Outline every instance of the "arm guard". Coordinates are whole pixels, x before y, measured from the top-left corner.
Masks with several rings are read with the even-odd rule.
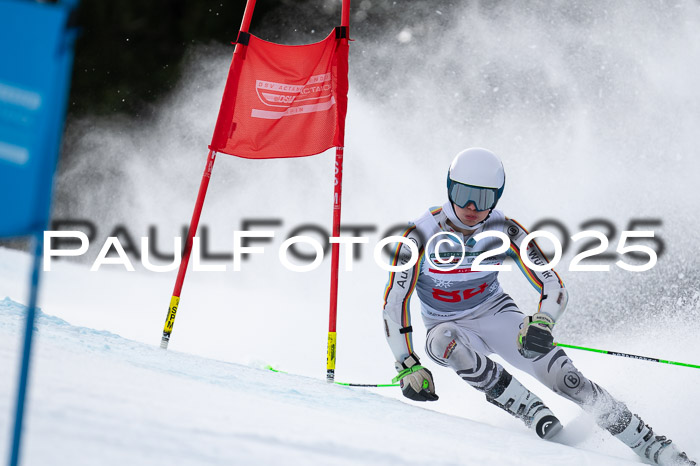
[[[539,305],[538,312],[544,313],[550,316],[556,322],[563,314],[568,302],[568,293],[566,289],[552,284],[545,284],[542,291]]]

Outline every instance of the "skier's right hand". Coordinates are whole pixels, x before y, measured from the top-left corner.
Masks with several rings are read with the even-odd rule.
[[[554,326],[554,320],[546,313],[539,312],[531,316],[525,316],[522,327],[518,335],[517,342],[518,349],[521,355],[526,358],[531,359],[549,352],[554,348],[553,343],[552,329]]]
[[[435,389],[432,375],[429,370],[420,365],[420,361],[416,355],[412,353],[402,362],[396,362],[395,366],[399,374],[392,380],[394,383],[399,382],[404,396],[415,401],[434,401],[439,398],[435,393]]]

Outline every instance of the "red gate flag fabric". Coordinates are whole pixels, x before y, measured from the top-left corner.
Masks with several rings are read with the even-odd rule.
[[[240,44],[232,60],[210,149],[215,151],[246,158],[278,158],[307,156],[317,154],[335,146],[343,146],[348,86],[348,39],[336,38],[337,29],[324,40],[316,43],[298,46],[279,45],[248,34],[248,46]]]

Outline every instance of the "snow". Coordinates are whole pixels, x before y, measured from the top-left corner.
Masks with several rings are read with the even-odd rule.
[[[38,334],[31,385],[32,391],[26,428],[24,464],[106,465],[193,464],[317,464],[334,465],[439,464],[539,464],[565,461],[570,464],[621,464],[625,461],[533,438],[533,434],[523,429],[508,430],[411,406],[364,390],[326,384],[324,380],[274,372],[268,370],[204,358],[131,341],[108,332],[73,326],[61,319],[40,313],[37,325]],[[0,349],[2,374],[14,374],[17,337],[21,330],[25,308],[8,298],[0,302]],[[14,377],[3,377],[0,410],[9,412]],[[0,431],[3,442],[9,439],[6,422]]]
[[[623,464],[637,459],[628,449],[596,427],[576,406],[556,396],[522,373],[517,376],[544,399],[567,425],[559,444],[541,441],[519,422],[489,404],[449,370],[426,363],[434,372],[440,401],[422,405],[402,398],[397,388],[367,389],[328,385],[325,381],[325,333],[319,326],[308,326],[300,314],[284,322],[284,333],[269,326],[270,317],[239,311],[233,320],[240,333],[209,322],[203,335],[191,327],[193,306],[182,307],[168,352],[157,348],[168,294],[160,285],[161,277],[169,285],[171,274],[133,273],[115,271],[89,272],[89,266],[57,262],[43,277],[42,306],[56,315],[39,314],[24,443],[25,465],[127,464],[136,465],[165,461],[175,464],[277,464],[282,457],[290,464],[543,464]],[[696,371],[604,356],[575,353],[572,357],[583,371],[632,405],[650,424],[697,455],[693,432],[699,412],[693,395],[700,378]],[[0,413],[6,413],[0,429],[0,450],[7,450],[24,310],[19,297],[27,290],[23,279],[28,273],[30,256],[14,250],[0,249],[0,294],[12,296],[0,301],[0,373],[9,375],[0,381]],[[340,341],[357,339],[359,333],[364,344],[339,345],[337,380],[360,383],[387,383],[393,375],[392,359],[376,322],[355,322],[339,326]],[[196,302],[221,285],[193,274],[186,301]],[[221,290],[208,297],[212,304],[226,299]],[[263,369],[268,362],[291,374],[276,373]],[[665,381],[670,377],[684,381],[671,390]],[[244,307],[247,296],[239,297],[239,307]],[[226,335],[244,340],[234,344]],[[177,350],[182,347],[194,349],[190,353]]]

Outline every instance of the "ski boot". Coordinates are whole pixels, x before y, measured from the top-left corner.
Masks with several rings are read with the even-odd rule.
[[[541,399],[527,389],[507,372],[503,371],[501,377],[492,389],[486,392],[486,400],[505,410],[515,417],[522,420],[527,427],[534,429],[537,435],[543,439],[550,439],[562,430],[562,425],[549,408],[545,406]]]
[[[680,451],[672,441],[664,436],[655,435],[652,429],[641,420],[638,416],[627,411],[627,416],[630,420],[625,429],[616,434],[612,432],[614,436],[627,445],[645,461],[649,464],[668,466],[697,466],[696,462],[689,459],[685,453]]]

